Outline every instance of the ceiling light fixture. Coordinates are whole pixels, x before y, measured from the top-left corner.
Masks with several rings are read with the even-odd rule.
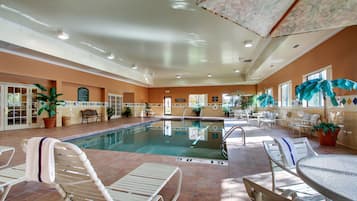
[[[176,79],[181,79],[183,77],[180,75],[176,75]]]
[[[213,75],[209,73],[207,76],[209,78],[213,77],[211,76]]]
[[[112,53],[111,53],[106,57],[111,60],[115,59],[115,55]]]
[[[62,39],[60,40],[65,40],[69,39],[69,35],[65,32],[61,30],[60,29],[57,33],[57,38]]]
[[[244,41],[244,46],[247,48],[249,48],[253,46],[253,44],[251,40],[248,40]]]
[[[236,73],[239,73],[241,71],[237,69],[233,71]]]
[[[171,0],[171,8],[177,10],[182,10],[193,11],[195,10],[191,4],[192,3],[190,3],[185,0]]]
[[[137,70],[138,68],[138,66],[134,64],[131,68],[134,70]]]
[[[202,59],[199,61],[204,63],[209,61],[206,59]]]

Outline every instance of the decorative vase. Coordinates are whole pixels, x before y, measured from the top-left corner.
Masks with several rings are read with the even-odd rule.
[[[56,117],[51,117],[49,118],[43,118],[45,126],[45,128],[52,128],[56,127]]]
[[[341,129],[335,129],[335,131],[328,130],[328,131],[326,134],[321,128],[318,132],[319,136],[320,145],[331,146],[336,146],[337,136],[340,130]]]

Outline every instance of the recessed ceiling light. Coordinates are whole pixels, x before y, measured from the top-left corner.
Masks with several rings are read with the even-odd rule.
[[[209,78],[213,77],[211,76],[213,75],[209,73],[207,76]]]
[[[241,71],[237,69],[233,72],[238,73]]]
[[[111,60],[115,59],[115,55],[112,53],[111,53],[106,57]]]
[[[199,61],[204,62],[202,63],[209,61],[206,59],[202,59]]]
[[[171,0],[171,8],[176,10],[180,10],[193,11],[195,10],[192,5],[192,4],[188,2],[185,0]]]
[[[244,42],[244,46],[248,48],[253,46],[253,44],[251,40],[247,40],[245,41]]]
[[[62,40],[66,40],[69,39],[69,35],[65,32],[61,30],[57,32],[57,37]]]
[[[295,48],[297,48],[301,45],[297,44],[296,44],[292,47]]]
[[[134,64],[131,68],[134,70],[137,70],[138,69],[137,65]]]
[[[181,79],[183,77],[180,75],[176,75],[176,79]]]

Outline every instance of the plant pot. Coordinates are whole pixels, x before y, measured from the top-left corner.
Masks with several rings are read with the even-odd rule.
[[[56,117],[52,117],[50,118],[43,118],[45,126],[45,128],[52,128],[56,127]]]
[[[325,134],[321,128],[318,132],[319,135],[320,145],[331,146],[335,146],[336,144],[337,138],[338,132],[339,134],[340,129],[335,129],[335,131],[333,132],[330,130],[326,133]]]
[[[63,127],[71,125],[71,117],[67,116],[63,116],[62,119],[62,126],[65,126]]]

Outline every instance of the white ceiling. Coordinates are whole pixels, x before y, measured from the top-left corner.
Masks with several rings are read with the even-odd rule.
[[[50,59],[54,57],[73,62],[72,66],[77,66],[85,65],[89,67],[87,71],[116,77],[150,87],[171,86],[218,85],[237,84],[255,84],[278,70],[339,31],[340,30],[330,30],[277,38],[262,38],[254,33],[243,28],[238,25],[214,15],[196,6],[193,0],[185,0],[188,6],[183,10],[172,9],[172,0],[75,0],[50,1],[46,0],[2,0],[0,10],[0,40],[50,55]],[[59,29],[63,30],[71,36],[68,40],[63,41],[56,38],[56,34]],[[244,47],[245,40],[250,40],[254,43],[252,48]],[[109,60],[105,57],[111,53],[117,57],[113,60]],[[138,65],[138,70],[131,69],[132,65]],[[88,46],[88,44],[97,47],[100,51]],[[296,44],[300,44],[299,48],[291,48]],[[175,79],[176,75],[181,75],[182,79]],[[244,62],[245,59],[253,59],[248,63]],[[211,78],[207,78],[207,74],[212,74]]]

